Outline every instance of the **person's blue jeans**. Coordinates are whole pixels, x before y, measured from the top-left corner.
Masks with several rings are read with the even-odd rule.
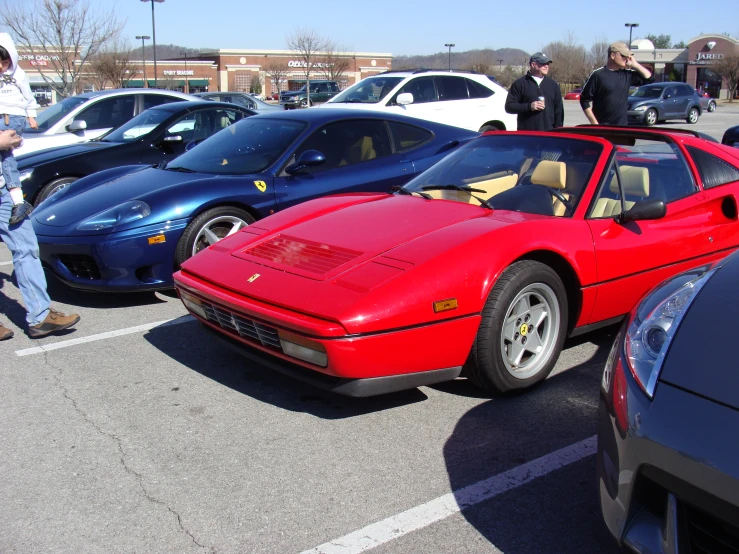
[[[45,276],[39,257],[39,248],[37,240],[30,218],[26,218],[17,224],[10,226],[8,222],[11,216],[13,204],[6,186],[2,185],[0,189],[0,237],[11,252],[16,278],[27,312],[26,320],[29,326],[37,325],[43,322],[49,312],[50,304]]]
[[[0,152],[2,160],[2,174],[8,188],[21,187],[20,175],[18,170],[17,161],[13,154],[13,150],[4,150]],[[4,117],[0,113],[0,132],[10,129],[15,130],[17,135],[22,136],[26,123],[26,116],[9,115],[9,125],[5,125]]]

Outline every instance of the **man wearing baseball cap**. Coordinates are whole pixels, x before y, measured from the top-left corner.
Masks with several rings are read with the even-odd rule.
[[[632,83],[640,85],[651,80],[651,72],[639,64],[633,57],[633,53],[624,42],[614,42],[609,46],[608,57],[606,65],[593,71],[584,86],[581,94],[580,103],[585,115],[591,124],[612,125],[625,125],[629,122],[627,118],[629,89]]]
[[[549,67],[552,62],[551,58],[542,52],[537,52],[530,57],[530,68],[528,73],[514,82],[509,89],[505,105],[505,109],[507,113],[517,114],[518,130],[527,130],[546,131],[563,126],[564,113],[562,97],[559,84],[548,76]]]

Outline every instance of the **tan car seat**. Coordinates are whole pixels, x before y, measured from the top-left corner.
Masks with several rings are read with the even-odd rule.
[[[545,186],[562,191],[566,188],[566,184],[567,168],[564,162],[541,160],[536,167],[531,177],[531,184],[536,184]],[[562,203],[559,199],[553,197],[554,215],[561,216],[565,214],[567,206]],[[567,193],[562,193],[565,198],[569,199]]]
[[[372,138],[369,136],[364,136],[350,146],[343,159],[339,162],[338,167],[350,165],[373,159],[376,157],[376,151],[374,150]]]
[[[619,170],[624,196],[635,196],[644,198],[649,196],[649,173],[648,168],[624,165],[620,165]],[[590,216],[592,218],[613,217],[621,213],[621,203],[620,199],[599,198]],[[618,181],[615,174],[609,184],[610,191],[618,195],[619,194]],[[624,206],[625,210],[629,209],[634,205],[635,201],[624,201]]]

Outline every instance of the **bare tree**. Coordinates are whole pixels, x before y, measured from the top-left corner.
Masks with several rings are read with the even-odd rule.
[[[273,61],[264,68],[265,75],[271,80],[278,93],[281,91],[281,84],[287,80],[288,67],[283,62]],[[266,82],[265,87],[266,89]]]
[[[287,46],[291,50],[299,57],[306,77],[307,105],[310,105],[310,77],[321,54],[326,49],[326,40],[315,33],[314,29],[302,28],[294,31],[286,37]]]
[[[101,9],[99,1],[93,4],[90,0],[26,0],[19,2],[4,0],[2,6],[4,22],[19,45],[34,56],[42,55],[54,69],[61,82],[56,82],[50,76],[39,71],[46,83],[64,97],[75,92],[80,77],[80,73],[89,58],[96,55],[104,44],[118,36],[125,23],[118,18],[115,8],[108,10]]]
[[[735,47],[732,52],[725,54],[723,58],[718,60],[712,65],[711,69],[722,76],[726,82],[728,91],[728,99],[731,103],[739,86],[739,48]]]
[[[86,78],[99,89],[106,88],[108,82],[112,88],[121,88],[127,86],[128,82],[135,77],[141,70],[138,63],[132,59],[134,50],[131,50],[130,45],[117,42],[109,48],[99,53],[90,60],[89,66],[91,75]]]
[[[349,59],[346,55],[347,49],[344,45],[339,46],[334,42],[327,39],[324,46],[324,53],[319,57],[318,68],[318,72],[324,79],[338,82],[348,69],[350,65]]]
[[[569,31],[567,37],[564,41],[558,41],[552,42],[546,45],[543,50],[554,62],[550,68],[549,75],[559,83],[566,90],[574,84],[581,83],[589,73],[588,69],[587,56],[585,49],[582,45],[577,44],[574,33]]]
[[[262,81],[260,73],[253,73],[250,82],[250,88],[249,92],[259,95],[262,93]]]
[[[606,37],[600,37],[592,44],[589,52],[588,53],[588,63],[590,72],[606,64],[608,56],[609,43]]]
[[[469,70],[483,74],[493,73],[494,69],[494,61],[491,56],[490,50],[474,50],[471,54],[467,63],[462,66],[462,69]],[[499,73],[501,68],[498,67]]]

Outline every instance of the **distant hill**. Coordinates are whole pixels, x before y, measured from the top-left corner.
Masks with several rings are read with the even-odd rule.
[[[182,59],[184,54],[189,57],[198,55],[201,52],[213,52],[217,50],[213,48],[191,48],[183,47],[171,44],[161,44],[157,43],[156,48],[157,60],[174,59]],[[145,57],[150,61],[153,57],[153,49],[151,41],[146,41],[145,48]],[[141,46],[130,51],[135,58],[141,59]]]
[[[513,48],[503,48],[495,50],[491,49],[470,50],[462,52],[451,51],[451,68],[456,69],[473,69],[482,73],[488,73],[495,69],[503,68],[507,66],[521,66],[528,62],[529,54],[522,50]],[[449,52],[440,52],[429,55],[394,56],[392,65],[393,69],[425,68],[434,69],[446,69],[449,65]]]

